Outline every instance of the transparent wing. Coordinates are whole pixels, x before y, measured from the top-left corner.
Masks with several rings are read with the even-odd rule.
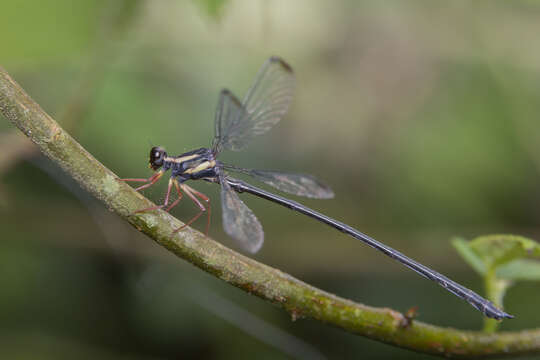
[[[295,80],[291,67],[279,57],[270,57],[263,65],[256,78],[255,82],[248,91],[242,103],[244,107],[249,114],[253,135],[260,135],[267,131],[278,122],[285,115],[292,100],[294,90]]]
[[[306,174],[288,173],[276,171],[245,169],[233,166],[223,165],[228,170],[240,172],[251,176],[258,180],[271,186],[281,191],[296,195],[303,196],[310,198],[326,199],[335,197],[331,188],[314,177]]]
[[[291,67],[279,57],[270,57],[263,65],[250,89],[241,103],[227,90],[222,91],[216,114],[216,135],[213,145],[215,155],[223,149],[238,151],[244,149],[253,137],[264,133],[276,124],[285,115],[292,100],[295,80]]]
[[[242,136],[242,134],[245,130],[245,126],[242,125],[242,121],[249,118],[248,114],[236,96],[227,89],[223,89],[220,94],[215,120],[215,137],[213,141],[212,148],[214,155],[216,155],[221,152],[224,148],[232,150],[237,150],[242,149],[245,144],[245,140]]]
[[[240,199],[237,194],[230,186],[223,175],[220,176],[223,225],[225,232],[240,243],[238,244],[245,250],[251,253],[255,253],[261,248],[264,241],[264,233],[261,224],[253,213]]]

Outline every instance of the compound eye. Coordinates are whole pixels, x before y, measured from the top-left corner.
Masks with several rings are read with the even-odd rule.
[[[162,147],[153,147],[150,152],[150,157],[155,159],[158,158],[162,157],[164,155],[165,151]]]
[[[158,147],[153,147],[150,152],[150,166],[155,170],[156,170],[163,165],[163,161],[166,154],[165,150],[161,147],[157,146]]]

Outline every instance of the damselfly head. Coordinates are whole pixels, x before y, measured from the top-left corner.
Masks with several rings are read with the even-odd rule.
[[[150,166],[153,170],[157,170],[162,166],[163,166],[164,159],[167,155],[165,149],[159,146],[155,147],[152,147],[151,152],[150,150],[149,162]]]

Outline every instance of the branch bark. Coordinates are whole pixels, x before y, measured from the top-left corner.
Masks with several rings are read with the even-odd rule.
[[[289,312],[293,320],[301,318],[311,318],[340,328],[346,331],[397,346],[420,352],[447,357],[471,358],[511,356],[540,353],[540,329],[517,332],[505,332],[490,334],[439,327],[416,321],[411,322],[399,312],[386,308],[373,308],[344,299],[311,286],[287,274],[243,256],[190,228],[171,236],[172,231],[183,224],[164,211],[139,214],[132,214],[136,210],[152,206],[151,202],[127,185],[116,180],[117,176],[94,158],[33,101],[15,81],[0,66],[0,112],[34,142],[44,154],[55,162],[84,188],[98,198],[112,211],[124,218],[136,228],[179,257],[224,281],[274,304]]]

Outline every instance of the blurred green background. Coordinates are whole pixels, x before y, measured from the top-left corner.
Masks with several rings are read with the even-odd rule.
[[[483,294],[482,281],[459,257],[448,241],[454,236],[472,237],[492,233],[513,233],[536,239],[540,238],[540,5],[534,1],[262,1],[234,0],[178,1],[3,1],[0,5],[0,63],[44,109],[68,129],[83,146],[120,177],[148,177],[147,158],[150,144],[165,146],[172,155],[210,144],[219,90],[226,86],[242,98],[262,63],[271,55],[280,55],[293,66],[297,79],[296,97],[288,115],[271,132],[252,143],[248,152],[224,154],[223,160],[240,166],[312,173],[333,187],[337,197],[331,200],[294,199],[349,224]],[[291,321],[285,312],[229,286],[171,255],[92,199],[48,161],[34,153],[8,121],[1,122],[0,195],[2,238],[0,245],[0,357],[21,359],[116,358],[136,359],[185,358],[362,358],[420,359],[429,357],[378,343],[308,320]],[[401,312],[418,305],[419,320],[466,329],[480,329],[483,316],[452,295],[355,240],[314,221],[257,198],[241,196],[264,224],[266,244],[254,258],[328,291],[369,305],[391,307]],[[517,318],[502,323],[502,331],[537,327],[540,321],[537,308],[540,286],[525,282],[511,288],[504,305]],[[192,186],[212,197],[215,211],[209,235],[228,246],[235,244],[222,232],[217,185],[193,182]],[[195,214],[194,205],[185,200],[172,214],[185,221]],[[165,181],[144,193],[155,201],[163,201]],[[204,220],[194,226],[204,230]]]

